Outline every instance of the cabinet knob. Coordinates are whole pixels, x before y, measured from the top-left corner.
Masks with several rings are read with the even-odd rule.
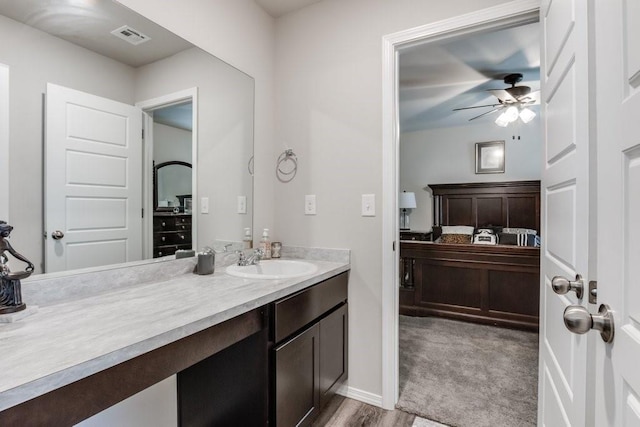
[[[162,227],[165,227],[167,225],[165,224],[167,223],[163,222],[161,223]]]
[[[163,235],[161,239],[163,242],[166,241],[166,237],[164,236]]]

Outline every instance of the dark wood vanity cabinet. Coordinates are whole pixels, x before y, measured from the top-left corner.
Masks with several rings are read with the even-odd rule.
[[[268,334],[266,328],[182,371],[177,375],[178,391],[178,426],[183,427],[234,426],[266,426],[268,421]]]
[[[271,351],[272,365],[272,391],[271,414],[272,424],[281,427],[310,425],[317,416],[320,410],[331,398],[340,384],[348,377],[348,330],[347,273],[343,273],[277,302],[272,305],[272,330],[273,347]]]
[[[153,223],[153,248],[154,258],[170,255],[173,255],[178,249],[192,249],[192,218],[191,214],[177,214],[160,212],[154,214]]]

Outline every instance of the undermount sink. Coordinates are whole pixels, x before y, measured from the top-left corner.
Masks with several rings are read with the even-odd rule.
[[[241,266],[235,265],[228,266],[226,269],[227,274],[238,277],[256,279],[285,279],[303,276],[314,273],[317,269],[315,265],[304,261],[284,260],[265,260],[256,265]]]

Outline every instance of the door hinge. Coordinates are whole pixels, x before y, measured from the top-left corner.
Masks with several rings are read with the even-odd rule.
[[[142,218],[144,218],[144,208],[142,208],[141,212],[142,210]]]
[[[589,289],[588,293],[589,303],[593,304],[597,304],[597,281],[589,281],[588,287]]]
[[[144,129],[141,129],[141,134],[143,140],[145,138],[145,134]]]
[[[396,241],[393,241],[392,245],[392,249],[395,253],[396,249]]]

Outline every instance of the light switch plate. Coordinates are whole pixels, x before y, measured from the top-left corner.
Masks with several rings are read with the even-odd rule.
[[[240,214],[246,214],[247,212],[247,200],[246,196],[238,196],[237,199],[237,213]]]
[[[304,211],[305,215],[316,215],[316,195],[305,195],[305,202]]]
[[[362,216],[367,216],[371,217],[375,216],[375,194],[363,194],[362,197]]]
[[[208,214],[209,212],[209,198],[207,197],[201,197],[200,207],[202,215],[203,214]]]

